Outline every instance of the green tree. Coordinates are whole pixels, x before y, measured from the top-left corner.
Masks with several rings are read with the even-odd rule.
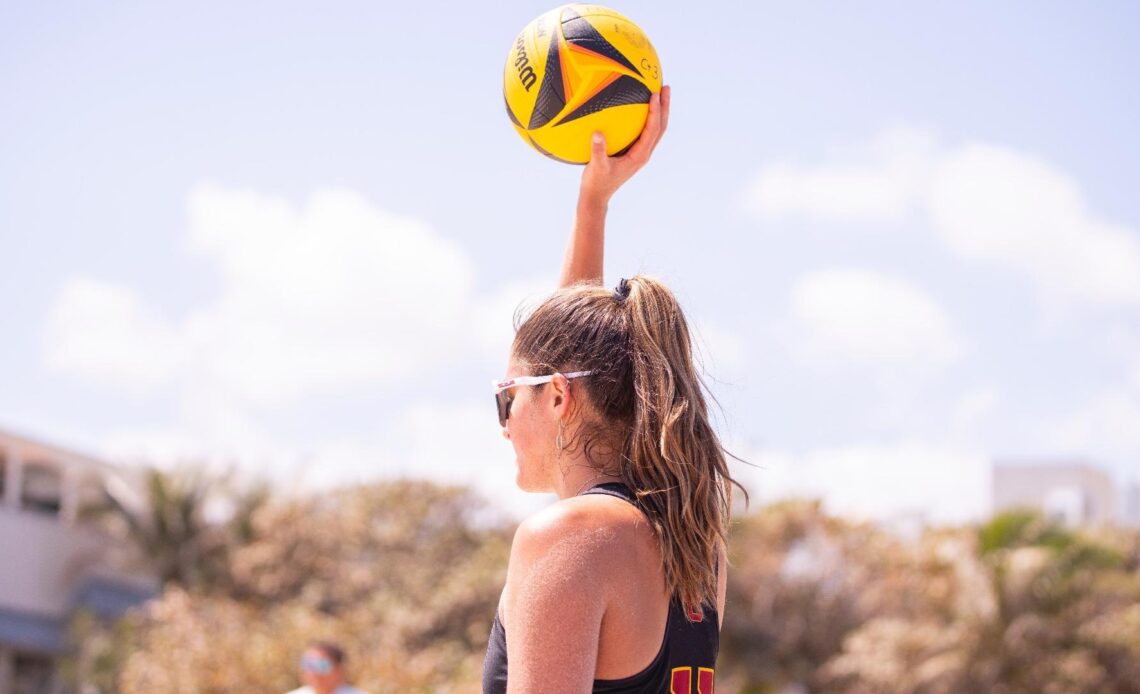
[[[372,692],[478,691],[483,651],[503,583],[513,524],[504,521],[468,490],[422,482],[399,481],[332,491],[304,498],[271,500],[250,517],[250,539],[226,553],[226,575],[209,591],[172,584],[161,598],[131,618],[125,661],[120,663],[120,686],[124,692],[167,691],[176,692],[284,691],[297,686],[296,659],[309,640],[328,637],[345,645],[355,683]]]
[[[237,485],[231,475],[210,473],[205,466],[185,466],[169,471],[153,467],[142,468],[133,476],[111,480],[105,485],[104,504],[86,510],[85,515],[101,523],[109,532],[131,543],[138,551],[142,564],[156,575],[163,585],[174,584],[189,588],[208,588],[227,578],[228,551],[253,540],[252,517],[268,498],[268,488],[265,484]],[[210,518],[211,507],[215,517]]]

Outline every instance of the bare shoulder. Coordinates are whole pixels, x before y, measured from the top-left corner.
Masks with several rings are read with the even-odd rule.
[[[587,495],[560,501],[531,515],[518,526],[512,544],[503,604],[507,608],[525,587],[539,580],[547,590],[568,589],[604,600],[614,574],[624,571],[624,563],[653,548],[652,531],[641,512],[625,501],[602,495]]]
[[[612,577],[622,554],[615,550],[624,543],[624,527],[630,523],[618,508],[597,504],[595,500],[581,497],[558,502],[526,519],[516,531],[500,611],[509,636],[507,642],[512,691],[582,691],[587,688],[595,670],[602,623],[613,583]]]
[[[641,526],[648,526],[640,512],[627,502],[601,495],[588,495],[560,501],[530,516],[518,526],[512,547],[512,560],[529,561],[573,555],[582,558],[611,551],[624,544],[631,533],[636,533]]]

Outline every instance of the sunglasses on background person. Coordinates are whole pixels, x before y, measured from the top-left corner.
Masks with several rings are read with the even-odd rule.
[[[511,404],[515,396],[514,389],[519,386],[529,386],[545,384],[553,380],[555,374],[544,376],[524,376],[498,381],[493,381],[492,386],[500,425],[505,427],[510,413]],[[563,374],[564,378],[571,379],[589,375],[593,373],[592,371],[581,371]]]
[[[333,668],[333,664],[331,659],[322,657],[314,658],[315,657],[302,656],[300,664],[302,671],[312,672],[318,674],[327,674],[331,672]]]

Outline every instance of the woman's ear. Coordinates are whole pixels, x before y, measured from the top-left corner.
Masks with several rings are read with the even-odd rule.
[[[564,421],[568,420],[573,413],[574,399],[571,391],[570,382],[565,376],[560,373],[555,373],[551,382],[552,403],[554,408],[554,413],[557,419]]]

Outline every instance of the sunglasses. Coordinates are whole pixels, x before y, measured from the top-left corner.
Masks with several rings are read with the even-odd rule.
[[[544,376],[523,376],[500,381],[494,381],[492,385],[500,426],[505,426],[509,416],[512,402],[515,396],[513,390],[516,386],[529,386],[545,384],[552,381],[555,374]],[[563,374],[564,378],[571,379],[589,375],[593,373],[592,371],[581,371]]]
[[[327,658],[302,657],[300,664],[302,670],[319,674],[327,674],[331,672],[333,668],[331,660]]]

